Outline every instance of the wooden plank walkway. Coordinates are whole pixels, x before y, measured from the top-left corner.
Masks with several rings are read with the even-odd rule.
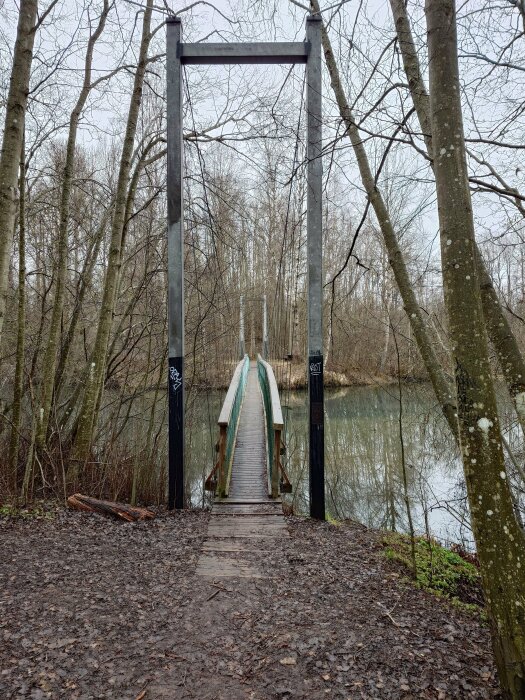
[[[199,576],[215,578],[235,577],[246,578],[263,578],[270,574],[254,567],[251,561],[250,552],[271,549],[271,539],[288,535],[282,511],[281,501],[272,499],[268,494],[264,413],[262,398],[258,382],[256,362],[251,362],[240,416],[228,498],[224,499],[215,499],[208,527],[207,537],[202,546],[196,572]]]

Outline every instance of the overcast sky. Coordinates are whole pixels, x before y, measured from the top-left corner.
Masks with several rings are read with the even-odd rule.
[[[264,119],[270,105],[280,93],[280,101],[276,105],[284,136],[294,130],[301,100],[304,66],[297,66],[288,78],[288,68],[276,66],[220,67],[186,67],[192,109],[186,112],[185,129],[193,128],[187,121],[194,119],[198,128],[207,128],[225,114],[248,114],[250,119]],[[365,84],[367,88],[356,108],[357,115],[365,112],[390,79],[380,72],[369,86],[367,82],[376,58],[393,36],[388,0],[350,0],[332,17],[330,33],[351,100]],[[184,41],[246,41],[303,40],[305,13],[287,0],[256,3],[217,0],[213,6],[201,4],[182,14]],[[38,34],[33,84],[41,78],[44,61],[52,62],[63,50],[68,56],[41,96],[66,116],[77,94],[85,44],[87,15],[77,0],[59,0],[52,18]],[[112,80],[107,91],[92,97],[79,138],[85,147],[94,149],[105,143],[109,145],[122,130],[122,122],[129,99],[130,76],[119,76]],[[103,41],[98,43],[94,70],[98,76],[122,61],[133,64],[141,25],[136,23],[140,3],[118,0]],[[398,184],[404,193],[408,210],[426,196],[428,205],[421,220],[423,238],[434,240],[437,227],[432,186],[421,181],[425,176],[425,162],[407,147],[393,148],[385,175],[395,184],[398,169],[402,176]],[[473,116],[488,131],[497,124],[500,115],[511,108],[512,89],[507,96],[499,83],[493,91],[489,79],[481,79],[477,64],[462,58],[462,77],[465,84],[465,124],[467,135],[472,132]],[[330,173],[344,185],[341,197],[345,205],[355,208],[356,216],[362,211],[364,199],[353,155],[346,140],[339,142]],[[13,0],[0,0],[0,70],[4,95],[10,67],[10,54],[17,15],[17,3]],[[503,223],[495,199],[475,199],[478,232],[484,235]],[[325,142],[330,144],[340,121],[326,74],[324,88]],[[478,17],[487,25],[490,38],[502,44],[508,37],[505,32],[515,19],[511,14],[499,10],[493,17]],[[480,0],[461,3],[460,31],[461,49],[464,54],[474,46],[469,34],[469,23],[482,4]],[[393,115],[397,97],[393,93],[390,108],[371,117],[370,129],[390,134],[395,126]],[[522,185],[525,168],[519,169],[520,157],[519,152],[497,155],[514,185]],[[416,41],[423,46],[425,31],[421,1],[409,4],[413,19]],[[254,146],[240,142],[228,153],[245,153],[247,160],[238,155],[240,167],[247,172]],[[377,138],[366,143],[373,164],[379,163],[386,141]],[[163,53],[165,32],[163,28],[156,35],[152,52]],[[156,63],[159,91],[164,89],[163,66]],[[523,94],[524,85],[512,74],[516,95]],[[168,0],[169,6],[176,12],[188,4]],[[163,21],[166,13],[155,10],[154,27]],[[223,130],[229,132],[246,129],[246,123],[234,128],[229,123]],[[91,14],[95,17],[99,2],[93,0]],[[38,123],[44,111],[36,109],[34,118]],[[492,46],[484,42],[482,48],[490,54]],[[354,30],[354,24],[358,10],[362,13]],[[476,40],[483,40],[483,28]],[[505,133],[507,141],[513,137],[512,133]],[[351,31],[353,35],[352,50],[349,39]],[[523,126],[518,119],[516,126],[518,130]],[[330,164],[325,158],[325,172]]]

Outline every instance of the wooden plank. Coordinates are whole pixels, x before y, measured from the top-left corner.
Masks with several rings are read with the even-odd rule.
[[[264,502],[258,502],[225,503],[215,504],[213,512],[214,515],[221,515],[228,511],[237,512],[245,512],[249,514],[257,510],[261,512],[274,514],[282,516],[281,503],[275,504],[269,501]]]
[[[200,576],[214,578],[263,578],[263,574],[251,564],[239,558],[227,557],[223,555],[219,556],[211,554],[202,554],[197,565],[196,574]]]
[[[223,527],[229,526],[238,527],[240,531],[244,528],[264,526],[262,527],[271,527],[273,524],[277,523],[284,528],[285,524],[282,515],[276,514],[248,514],[240,516],[233,514],[226,514],[218,516],[213,515],[208,525],[212,527],[218,526]]]
[[[252,506],[263,505],[282,505],[282,501],[279,499],[270,499],[267,497],[263,499],[254,498],[232,499],[234,498],[220,499],[215,500],[214,505],[214,513],[215,511],[215,506],[230,505],[248,505]]]
[[[286,526],[282,518],[271,518],[268,516],[255,516],[251,517],[246,515],[241,517],[226,515],[220,518],[210,520],[209,527],[209,532],[221,536],[221,532],[225,532],[231,529],[236,531],[241,537],[245,533],[251,534],[253,532],[257,532],[261,527],[266,532],[274,531],[275,529],[284,530]]]
[[[228,538],[219,539],[215,538],[210,538],[203,543],[201,552],[214,553],[226,552],[230,553],[239,552],[259,552],[264,550],[269,551],[274,547],[271,543],[266,543],[256,542],[252,539]]]
[[[259,514],[251,516],[247,514],[241,515],[233,514],[223,514],[225,515],[211,517],[208,526],[208,536],[217,536],[223,538],[226,532],[234,531],[241,536],[245,533],[249,534],[262,530],[261,534],[265,535],[265,532],[273,532],[279,530],[285,531],[286,525],[284,518],[281,516],[272,516],[265,514]]]
[[[209,524],[208,537],[218,537],[227,538],[232,537],[239,538],[250,537],[263,538],[273,537],[279,535],[285,531],[285,525],[277,524],[273,525],[269,523],[262,523],[255,526],[242,526],[240,522],[232,525],[221,524],[213,525]]]
[[[252,505],[237,505],[235,506],[224,506],[224,509],[219,512],[215,512],[213,516],[219,517],[223,517],[227,515],[238,516],[244,516],[257,515],[264,516],[281,517],[282,514],[263,509],[264,507],[260,505],[256,506]]]
[[[294,64],[307,62],[309,47],[308,42],[260,42],[256,43],[180,43],[180,57],[181,63],[190,65],[197,64]]]

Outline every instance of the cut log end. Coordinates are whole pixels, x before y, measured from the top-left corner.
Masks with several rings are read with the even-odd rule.
[[[71,508],[88,512],[94,512],[119,518],[129,522],[146,520],[155,518],[155,514],[150,510],[125,504],[96,499],[77,493],[67,498],[67,505]]]

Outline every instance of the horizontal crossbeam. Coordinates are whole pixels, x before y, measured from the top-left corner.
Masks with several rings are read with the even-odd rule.
[[[186,64],[287,64],[306,63],[309,51],[309,42],[259,42],[257,43],[179,43],[179,49],[181,63]]]

